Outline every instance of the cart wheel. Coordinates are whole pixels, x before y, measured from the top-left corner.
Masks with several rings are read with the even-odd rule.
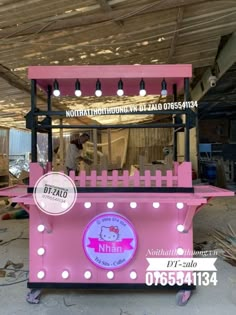
[[[40,300],[40,298],[41,290],[39,289],[31,289],[30,292],[28,292],[26,299],[27,302],[31,304],[39,304]]]
[[[177,305],[182,306],[186,305],[188,301],[190,298],[192,291],[190,290],[183,290],[179,291],[176,295],[176,299]]]

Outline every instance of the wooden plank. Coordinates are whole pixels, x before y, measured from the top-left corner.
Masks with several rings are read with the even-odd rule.
[[[93,142],[94,158],[93,163],[95,166],[98,164],[98,160],[97,149],[98,151],[97,142],[97,129],[93,129]]]
[[[111,7],[108,3],[107,0],[97,0],[97,1],[102,9],[106,12],[110,12],[112,11]],[[123,22],[119,20],[115,20],[117,21],[113,21],[119,26],[123,26]]]
[[[112,156],[111,141],[111,129],[107,129],[108,143],[108,165],[110,164],[111,166],[112,160]]]
[[[21,79],[13,73],[6,67],[0,64],[0,77],[7,81],[10,85],[11,85],[22,91],[27,92],[30,96],[31,90],[31,89],[28,83]],[[79,122],[81,122],[86,124],[92,121],[91,120],[89,117],[84,118],[82,117],[74,120],[78,123]],[[56,108],[65,110],[66,108],[65,104],[63,107],[59,102],[57,102],[54,98],[54,100],[53,104]],[[38,93],[37,97],[42,101],[46,103],[46,97],[43,95],[39,93]],[[30,107],[29,105],[29,109],[30,111]]]
[[[168,58],[168,63],[171,63],[173,55],[174,55],[176,47],[178,35],[178,31],[181,26],[181,25],[183,18],[184,9],[183,8],[179,8],[177,18],[176,26],[174,35],[172,39],[170,50]]]
[[[121,9],[105,13],[98,13],[90,15],[85,16],[81,16],[78,18],[79,14],[75,17],[70,17],[70,19],[65,19],[65,16],[59,15],[61,14],[55,16],[56,21],[41,32],[46,32],[59,30],[63,30],[69,28],[99,23],[110,20],[124,20],[126,16],[129,17],[135,14],[133,9],[128,11],[127,9]],[[146,8],[146,6],[135,6],[135,9],[138,13],[145,14],[155,11],[168,10],[174,8],[182,7],[187,6],[198,3],[203,3],[207,0],[182,0],[180,3],[175,0],[166,0],[159,3],[154,3],[152,7]],[[36,25],[29,29],[23,30],[17,34],[20,35],[28,35],[33,34],[38,31],[39,27],[40,26]],[[15,28],[1,31],[0,36],[7,37],[13,32],[15,31]],[[37,16],[38,21],[41,17],[41,21],[42,23],[42,18],[39,13]],[[31,13],[30,12],[24,11],[24,16]],[[27,23],[25,23],[24,28],[27,27]],[[50,22],[50,20],[47,20],[46,23]],[[55,3],[55,7],[59,5]],[[41,11],[37,9],[37,13]]]

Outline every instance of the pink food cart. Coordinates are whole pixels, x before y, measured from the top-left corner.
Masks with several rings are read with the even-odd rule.
[[[184,90],[185,100],[189,101],[189,79],[192,74],[191,65],[161,65],[133,66],[122,66],[41,66],[29,67],[28,77],[31,81],[31,109],[27,117],[27,126],[32,131],[32,162],[30,166],[30,180],[28,188],[23,191],[15,189],[13,200],[23,206],[29,213],[29,276],[28,287],[30,291],[26,299],[32,303],[38,303],[40,290],[44,288],[123,289],[132,289],[143,288],[147,290],[154,289],[161,285],[148,280],[150,259],[155,258],[166,258],[164,251],[172,251],[168,258],[189,258],[189,252],[193,252],[193,234],[192,221],[194,216],[211,197],[222,196],[233,196],[232,192],[212,186],[192,186],[192,166],[189,160],[189,131],[191,127],[191,118],[194,114],[191,109],[177,109],[153,110],[151,113],[185,115],[185,123],[174,120],[172,124],[153,123],[142,127],[165,127],[182,128],[185,133],[185,161],[181,163],[174,162],[173,167],[164,173],[157,170],[154,176],[147,170],[142,174],[137,171],[131,176],[127,170],[97,173],[93,170],[89,175],[82,171],[77,177],[73,171],[69,173],[69,178],[74,185],[76,197],[71,208],[66,212],[51,213],[41,209],[34,196],[36,184],[48,174],[54,175],[51,168],[52,158],[52,128],[77,128],[83,130],[87,128],[139,128],[139,125],[117,125],[113,126],[89,125],[52,125],[52,118],[65,115],[65,111],[52,111],[52,91],[56,80],[60,88],[60,96],[74,97],[75,82],[80,82],[84,97],[93,95],[98,78],[101,84],[103,96],[115,95],[118,81],[122,79],[126,95],[136,95],[141,80],[145,81],[147,94],[158,94],[163,78],[168,86],[173,87],[174,95],[180,90]],[[37,133],[43,130],[48,132],[48,163],[44,168],[37,162]],[[164,287],[178,287],[177,300],[178,305],[184,305],[195,287],[194,283],[171,284],[167,282]],[[48,99],[47,110],[39,110],[36,103],[38,87],[44,91]],[[9,194],[12,188],[1,190],[1,194]],[[177,278],[177,269],[173,276]],[[40,123],[40,117],[45,118]]]

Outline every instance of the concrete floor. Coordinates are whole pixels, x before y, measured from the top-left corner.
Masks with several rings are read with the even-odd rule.
[[[76,315],[80,314],[89,315],[173,315],[179,314],[183,315],[208,314],[220,315],[223,313],[227,315],[236,315],[236,268],[225,262],[219,257],[216,262],[218,282],[217,286],[199,287],[194,293],[186,306],[181,307],[176,305],[175,298],[176,291],[159,290],[155,292],[141,292],[129,291],[101,292],[74,290],[44,290],[41,299],[40,304],[35,305],[26,303],[25,299],[28,291],[25,279],[27,278],[28,262],[28,220],[11,220],[7,221],[0,221],[0,260],[0,267],[3,268],[8,260],[18,263],[23,263],[24,266],[20,272],[16,272],[13,278],[8,277],[0,278],[0,314],[5,315],[68,315]],[[223,229],[229,221],[236,231],[236,197],[229,197],[227,198],[215,198],[198,213],[194,220],[194,242],[200,242],[207,241],[206,249],[217,248],[217,245],[211,235],[211,231],[216,227]],[[14,238],[19,239],[3,244]],[[12,284],[17,281],[21,282],[17,284]],[[15,271],[9,269],[8,272]]]

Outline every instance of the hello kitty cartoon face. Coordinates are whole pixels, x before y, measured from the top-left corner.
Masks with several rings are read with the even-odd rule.
[[[101,229],[100,238],[106,241],[116,241],[118,239],[119,235],[119,230],[117,226],[113,226],[105,227],[107,226],[102,226]]]

